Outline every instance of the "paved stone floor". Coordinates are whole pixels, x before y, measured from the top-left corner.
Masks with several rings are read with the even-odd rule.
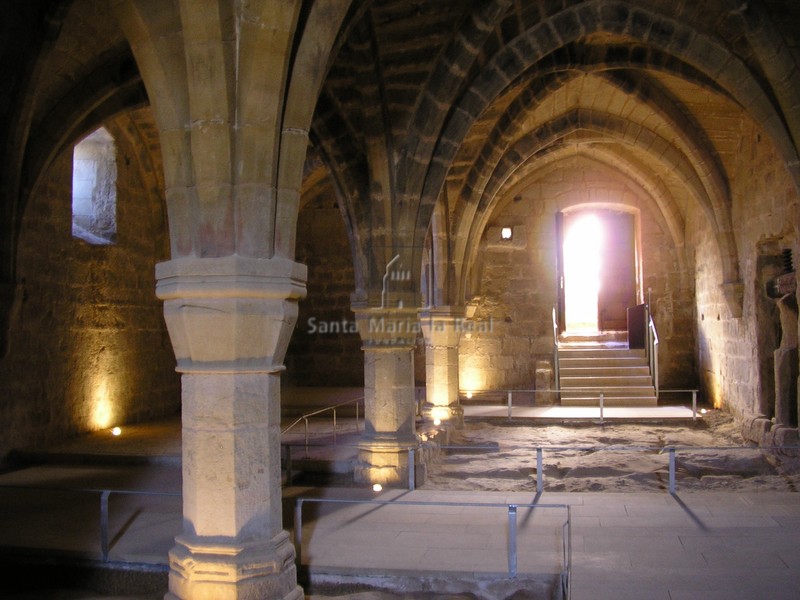
[[[507,567],[507,508],[475,507],[462,504],[569,504],[572,520],[572,598],[576,600],[747,600],[800,598],[800,494],[779,492],[679,492],[675,497],[664,492],[618,493],[544,493],[540,495],[501,492],[387,491],[377,493],[358,487],[326,489],[286,487],[285,524],[290,527],[297,497],[317,496],[423,502],[457,502],[460,506],[307,505],[304,510],[303,561],[315,578],[330,575],[358,577],[395,572],[401,575],[442,575],[458,579],[504,577]],[[99,490],[146,491],[174,494],[180,491],[179,425],[174,421],[123,429],[123,436],[111,439],[106,432],[59,446],[61,460],[0,475],[0,547],[55,557],[99,559]],[[181,524],[180,499],[172,495],[156,496],[112,494],[109,511],[111,560],[166,565],[166,554]],[[519,575],[557,573],[562,569],[561,552],[563,509],[518,509]],[[66,590],[45,597],[78,599],[100,598],[95,594]],[[363,600],[386,596],[375,592],[340,596]],[[44,597],[24,594],[18,598]]]

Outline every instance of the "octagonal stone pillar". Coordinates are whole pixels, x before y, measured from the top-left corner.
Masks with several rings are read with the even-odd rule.
[[[409,471],[408,448],[417,447],[413,352],[420,328],[416,309],[399,308],[353,308],[365,355],[364,379],[365,428],[354,470],[354,477],[357,482],[397,486],[407,485]]]
[[[292,543],[282,527],[280,473],[280,371],[297,314],[297,300],[305,295],[306,267],[285,259],[247,259],[235,256],[224,258],[181,258],[157,265],[157,295],[164,300],[165,317],[182,377],[183,530],[169,556],[170,567],[168,599],[238,600],[246,598],[303,600],[303,591],[297,584]]]
[[[435,307],[420,313],[420,322],[425,341],[426,383],[426,401],[423,411],[423,415],[435,421],[449,421],[457,427],[463,427],[463,409],[458,403],[459,383],[459,344],[464,321],[464,308],[450,307]]]

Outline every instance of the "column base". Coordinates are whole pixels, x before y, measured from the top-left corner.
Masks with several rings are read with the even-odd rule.
[[[239,544],[214,543],[208,540],[191,540],[186,536],[177,536],[175,545],[169,555],[170,564],[169,589],[164,600],[303,600],[304,592],[296,583],[295,550],[286,532],[282,531],[267,543]]]
[[[446,405],[435,405],[428,403],[424,403],[422,410],[422,414],[423,418],[433,421],[439,420],[444,424],[449,424],[459,429],[463,428],[464,424],[464,411],[462,406],[456,404]]]
[[[376,437],[359,442],[358,458],[354,466],[354,479],[356,483],[377,484],[387,487],[404,488],[408,487],[409,479],[409,448],[417,449],[419,444],[416,436],[400,438],[396,437]],[[421,453],[416,450],[414,458],[415,479],[416,485],[420,485],[424,482],[425,474],[424,464],[421,460]]]

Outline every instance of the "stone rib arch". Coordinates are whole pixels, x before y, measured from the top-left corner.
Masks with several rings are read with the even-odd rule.
[[[211,14],[188,10],[183,4],[162,7],[155,19],[138,0],[114,0],[115,11],[137,61],[154,110],[164,152],[165,182],[173,257],[193,256],[201,258],[235,255],[254,258],[271,258],[275,251],[278,163],[281,123],[300,3],[275,0],[259,0],[243,5],[215,2]],[[265,57],[271,61],[272,69],[262,68]],[[236,52],[237,48],[247,48],[249,52]]]
[[[738,259],[730,221],[729,210],[724,199],[710,197],[700,175],[696,174],[688,160],[665,140],[652,131],[614,116],[578,109],[545,124],[538,130],[522,139],[513,147],[507,150],[500,161],[491,166],[492,174],[481,188],[473,188],[475,193],[466,195],[477,199],[471,212],[479,214],[485,211],[488,204],[508,177],[525,162],[534,158],[536,154],[566,138],[571,133],[583,130],[593,132],[597,137],[591,141],[601,142],[611,140],[636,148],[662,163],[680,178],[708,219],[716,236],[723,265],[724,283],[738,281]],[[464,222],[471,222],[470,215],[466,213]]]
[[[456,302],[465,302],[470,283],[472,268],[476,263],[482,235],[496,208],[498,202],[512,194],[512,190],[525,182],[541,178],[549,172],[560,168],[564,160],[574,157],[579,157],[620,175],[626,186],[633,188],[646,206],[653,219],[671,239],[676,250],[678,264],[682,279],[681,284],[685,289],[690,285],[686,260],[682,250],[684,246],[683,218],[669,191],[657,180],[649,181],[645,171],[639,171],[640,165],[633,163],[633,159],[617,148],[611,151],[606,144],[600,144],[596,147],[568,145],[556,146],[547,149],[533,162],[526,163],[505,182],[486,209],[477,214],[470,224],[468,233],[462,232],[457,236],[462,242],[453,262],[463,267],[457,275],[458,280]]]
[[[677,135],[687,149],[688,158],[695,169],[702,169],[698,174],[711,198],[715,198],[720,205],[730,204],[728,183],[721,165],[710,141],[704,134],[698,123],[681,112],[677,106],[677,101],[671,99],[667,91],[653,86],[644,81],[637,81],[638,87],[632,94],[642,99]],[[527,116],[525,108],[548,95],[548,90],[557,86],[559,81],[564,85],[574,78],[564,74],[549,86],[536,92],[531,92],[532,86],[523,91],[509,107],[488,138],[480,158],[467,177],[473,189],[482,190],[497,161],[516,132],[522,129]],[[606,74],[606,78],[627,93],[629,89],[622,89],[626,82],[620,79],[618,74]],[[696,142],[690,135],[690,131],[695,133]],[[659,99],[649,99],[657,95]],[[458,209],[464,209],[463,203]]]
[[[421,191],[421,184],[429,167],[432,153],[443,126],[448,107],[453,104],[464,78],[479,55],[479,50],[511,5],[511,0],[491,0],[477,4],[477,9],[467,16],[461,28],[441,54],[426,83],[423,92],[419,95],[407,137],[408,142],[399,150],[398,170],[398,181],[418,187],[401,189],[401,193],[411,196],[418,196]]]
[[[730,186],[725,170],[715,149],[704,128],[690,113],[680,110],[680,103],[668,89],[643,76],[635,77],[633,81],[623,73],[615,72],[608,72],[604,74],[609,82],[642,101],[645,105],[654,109],[658,115],[678,136],[682,148],[695,169],[700,174],[712,197],[723,199],[730,206]]]
[[[275,255],[293,258],[296,239],[296,228],[303,174],[303,163],[305,159],[314,110],[328,70],[332,49],[351,2],[338,0],[320,0],[312,5],[297,52],[293,60],[282,126],[278,165],[278,206],[276,211],[274,228],[276,232]],[[346,225],[349,231],[350,225],[346,219]]]
[[[610,2],[591,0],[554,14],[508,44],[491,60],[451,111],[465,122],[457,129],[464,132],[483,110],[512,82],[548,54],[591,33],[602,32],[627,36],[678,58],[714,79],[733,97],[772,138],[787,163],[795,162],[797,153],[782,124],[776,108],[753,74],[742,61],[721,44],[704,33],[698,32],[676,20],[622,1]],[[419,222],[423,223],[429,218],[431,206],[437,196],[424,196],[420,204]]]
[[[363,250],[368,246],[358,224],[368,217],[358,210],[370,206],[362,197],[363,183],[359,183],[357,179],[360,170],[350,167],[334,156],[340,152],[334,138],[326,133],[321,123],[316,122],[311,130],[310,137],[327,171],[340,208],[352,253],[355,282],[355,297],[360,298],[366,297],[370,267],[370,255]],[[342,169],[335,169],[332,165],[344,165]]]
[[[782,110],[782,115],[794,144],[795,151],[800,152],[800,88],[798,84],[797,67],[783,36],[762,2],[747,3],[746,10],[738,13],[746,25],[746,33],[761,68],[770,83],[778,104]],[[793,177],[796,187],[800,188],[800,162],[796,159],[787,161],[787,166]],[[735,0],[730,0],[731,10],[739,10],[742,4]]]

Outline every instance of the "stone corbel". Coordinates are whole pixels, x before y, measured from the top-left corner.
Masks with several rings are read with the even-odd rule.
[[[734,282],[724,282],[720,287],[727,305],[732,317],[737,319],[743,317],[744,284],[739,281]]]

